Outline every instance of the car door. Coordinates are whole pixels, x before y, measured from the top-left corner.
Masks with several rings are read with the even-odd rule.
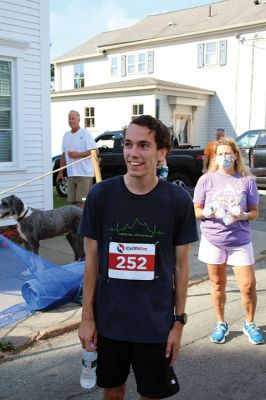
[[[102,177],[104,179],[114,176],[124,174],[126,171],[121,143],[121,135],[114,134],[110,133],[102,134],[96,141],[99,152],[100,166]]]

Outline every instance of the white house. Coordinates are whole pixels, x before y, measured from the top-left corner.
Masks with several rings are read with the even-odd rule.
[[[223,127],[228,135],[234,136],[252,128],[264,128],[266,117],[266,2],[249,0],[225,0],[213,4],[161,14],[149,16],[128,28],[102,33],[93,38],[54,61],[55,71],[55,88],[52,94],[52,153],[60,152],[63,132],[68,129],[67,116],[70,109],[77,109],[81,116],[81,125],[88,128],[95,135],[106,130],[116,130],[127,124],[134,116],[145,113],[158,117],[168,126],[172,126],[183,142],[189,142],[196,145],[204,145],[212,138],[217,127]]]
[[[45,0],[14,0],[10,1],[0,0],[0,199],[14,193],[29,205],[41,209],[47,209],[52,208],[52,185],[51,176],[17,188],[8,192],[8,190],[27,181],[31,180],[51,170],[51,135],[50,112],[50,68],[49,45],[49,2]],[[8,221],[0,221],[5,226]]]

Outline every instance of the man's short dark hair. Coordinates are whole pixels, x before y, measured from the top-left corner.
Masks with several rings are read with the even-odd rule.
[[[154,132],[155,141],[157,145],[157,150],[165,148],[169,151],[171,147],[170,131],[169,130],[160,120],[153,117],[149,115],[142,115],[140,116],[135,118],[131,121],[129,125],[133,123],[137,125],[146,127],[150,129],[150,130]],[[125,127],[123,131],[124,136],[125,136],[127,127]]]

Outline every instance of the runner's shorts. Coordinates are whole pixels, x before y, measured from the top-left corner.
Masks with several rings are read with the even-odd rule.
[[[169,397],[175,394],[179,391],[179,386],[177,378],[172,367],[169,367],[170,360],[165,357],[166,343],[158,344],[147,344],[113,340],[98,335],[97,349],[98,353],[97,368],[96,372],[97,376],[97,386],[104,388],[113,388],[121,386],[125,383],[130,372],[130,367],[132,366],[137,385],[137,391],[141,396],[159,399]]]

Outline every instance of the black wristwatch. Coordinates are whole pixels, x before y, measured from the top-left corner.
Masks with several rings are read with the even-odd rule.
[[[182,323],[184,326],[187,322],[187,315],[188,314],[184,313],[180,315],[173,315],[173,320],[174,322],[178,321]]]

